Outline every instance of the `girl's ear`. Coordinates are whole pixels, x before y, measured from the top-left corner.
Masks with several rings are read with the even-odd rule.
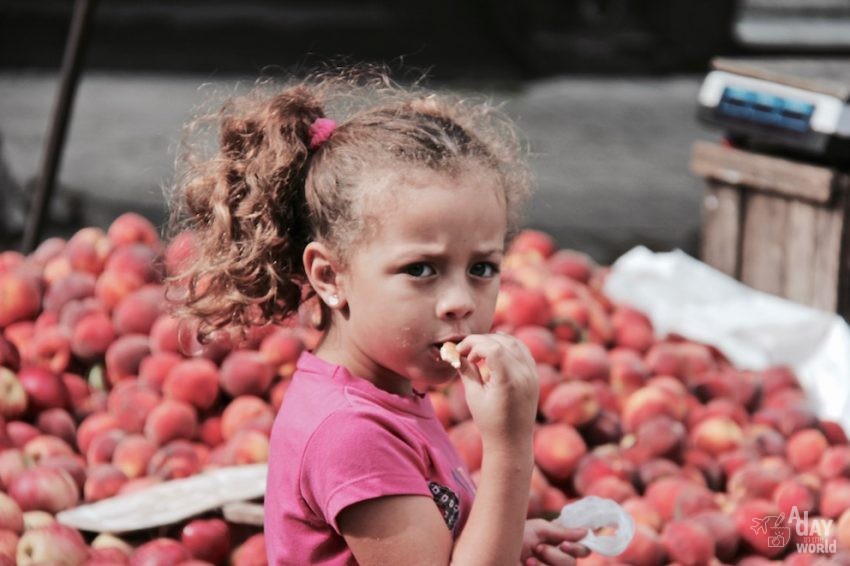
[[[346,303],[341,282],[341,274],[337,266],[334,256],[325,244],[313,240],[305,248],[303,255],[303,261],[305,272],[311,285],[316,291],[322,301],[332,308],[340,308]]]

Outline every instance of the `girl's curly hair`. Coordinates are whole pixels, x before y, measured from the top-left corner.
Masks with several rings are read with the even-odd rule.
[[[531,192],[532,182],[522,146],[512,122],[493,104],[425,90],[416,84],[404,87],[391,80],[384,68],[359,67],[341,71],[316,73],[285,88],[260,80],[248,94],[230,97],[219,109],[201,115],[185,125],[176,181],[167,194],[170,211],[167,234],[172,236],[189,229],[197,245],[192,262],[166,279],[168,300],[175,315],[197,320],[199,341],[206,342],[217,330],[236,331],[242,338],[250,327],[282,322],[316,294],[307,279],[302,260],[303,250],[312,239],[328,244],[342,266],[346,266],[356,245],[371,238],[381,223],[370,203],[382,195],[366,195],[357,187],[363,174],[381,167],[413,166],[455,175],[472,168],[494,174],[506,199],[508,215],[506,246],[519,230],[522,205]],[[329,140],[315,150],[310,150],[310,125],[328,113],[339,122]],[[319,300],[322,310],[318,329],[324,330],[331,320],[328,308]],[[207,142],[211,131],[217,132],[218,144]]]

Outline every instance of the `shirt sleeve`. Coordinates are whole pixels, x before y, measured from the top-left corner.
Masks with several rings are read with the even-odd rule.
[[[406,438],[392,422],[377,416],[357,413],[339,412],[330,416],[317,428],[306,446],[301,467],[301,490],[306,502],[338,533],[337,515],[346,507],[358,502],[382,496],[408,494],[432,497],[427,482],[427,455]]]

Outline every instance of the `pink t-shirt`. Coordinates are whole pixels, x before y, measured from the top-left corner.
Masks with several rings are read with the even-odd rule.
[[[469,473],[435,415],[428,396],[420,393],[410,398],[382,391],[366,379],[353,376],[345,367],[326,362],[306,350],[298,360],[297,367],[273,426],[265,501],[265,538],[269,562],[273,565],[340,565],[357,563],[339,531],[337,516],[342,509],[357,502],[387,495],[411,494],[425,496],[433,499],[456,540],[470,512],[475,492]]]

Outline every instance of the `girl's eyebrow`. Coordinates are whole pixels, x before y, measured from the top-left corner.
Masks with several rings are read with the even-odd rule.
[[[424,248],[419,250],[407,250],[398,254],[397,258],[418,258],[441,259],[447,256],[448,254],[438,250]],[[485,250],[474,251],[472,255],[481,257],[504,253],[503,248],[493,248]]]

